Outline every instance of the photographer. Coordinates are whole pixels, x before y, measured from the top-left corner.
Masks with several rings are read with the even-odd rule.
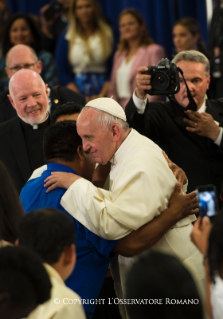
[[[144,73],[149,68],[143,66],[138,68],[136,78],[137,88],[131,99],[128,103],[125,109],[129,125],[158,144],[167,154],[172,160],[186,172],[189,181],[188,188],[190,192],[195,189],[197,185],[210,184],[215,184],[219,192],[223,175],[223,148],[222,137],[223,115],[223,99],[217,100],[206,100],[206,92],[209,87],[210,81],[210,69],[208,59],[201,53],[197,51],[192,50],[179,52],[172,61],[183,71],[184,77],[188,87],[188,91],[181,74],[179,74],[180,80],[180,91],[173,96],[172,94],[169,102],[163,103],[154,102],[150,103],[147,99],[147,91],[152,89],[153,81],[151,81],[152,76]],[[191,110],[196,108],[196,112]],[[160,92],[162,92],[162,83],[161,88]]]
[[[42,7],[40,11],[41,24],[42,40],[44,49],[54,54],[55,48],[60,35],[65,28],[67,27],[68,23],[68,15],[70,3],[72,1],[68,0],[56,0]]]

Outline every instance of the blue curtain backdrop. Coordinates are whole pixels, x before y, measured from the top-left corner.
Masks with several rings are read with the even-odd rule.
[[[201,28],[203,40],[207,43],[207,30],[206,7],[205,0],[99,0],[105,15],[109,20],[113,26],[116,39],[118,38],[118,14],[124,9],[128,7],[133,7],[139,10],[143,14],[151,35],[157,43],[161,44],[166,48],[168,56],[171,57],[171,53],[173,52],[172,33],[172,27],[176,18],[181,18],[185,16],[189,16],[193,17],[199,21]],[[8,5],[11,13],[20,12],[28,12],[38,15],[41,7],[51,1],[43,0],[7,0]]]

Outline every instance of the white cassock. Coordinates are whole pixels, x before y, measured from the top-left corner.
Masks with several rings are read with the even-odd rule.
[[[74,182],[65,193],[61,200],[61,204],[70,214],[91,231],[100,236],[110,240],[120,239],[155,218],[167,209],[168,202],[175,186],[176,180],[165,159],[159,147],[149,139],[141,135],[132,128],[130,133],[114,155],[111,161],[112,165],[110,174],[109,191],[96,187],[90,182],[82,178]],[[190,234],[192,230],[192,223],[196,218],[193,214],[177,222],[152,248],[161,251],[172,254],[179,258],[190,270],[196,281],[200,289],[204,291],[204,273],[202,260],[202,256],[190,239]],[[119,271],[123,283],[126,267],[135,258],[127,258],[119,255]]]
[[[141,135],[132,128],[130,133],[115,154],[111,161],[112,165],[110,175],[109,191],[96,187],[90,182],[84,179],[79,179],[71,185],[62,198],[61,203],[64,208],[75,218],[93,232],[102,237],[112,240],[121,238],[152,220],[167,209],[168,202],[176,183],[176,180],[158,146],[147,138]],[[189,268],[197,282],[204,284],[204,273],[201,254],[193,244],[190,239],[190,234],[192,230],[192,222],[197,218],[193,215],[181,220],[163,236],[153,248],[162,251],[175,255]],[[121,280],[124,276],[126,267],[133,258],[126,258],[119,255],[119,260]]]

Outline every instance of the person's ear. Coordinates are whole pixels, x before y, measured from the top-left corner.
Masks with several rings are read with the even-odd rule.
[[[7,75],[10,80],[11,76],[11,72],[9,68],[7,67],[4,68],[6,75],[7,73]]]
[[[121,134],[121,129],[119,125],[115,124],[112,125],[113,143],[114,142],[118,142],[120,138]]]
[[[40,74],[41,74],[42,70],[42,61],[38,60],[37,65],[36,63],[37,69],[37,73]]]
[[[65,266],[69,265],[73,263],[75,266],[76,260],[76,249],[74,244],[71,244],[71,245],[64,248],[64,261],[63,259],[64,266]]]
[[[207,89],[209,89],[210,81],[211,81],[210,74],[207,78]]]
[[[15,246],[19,246],[19,240],[18,237],[15,241]]]
[[[49,96],[48,85],[49,84],[45,84],[45,91],[48,99]]]
[[[15,104],[10,94],[7,95],[7,96],[14,109],[16,110]]]
[[[85,160],[85,153],[84,153],[82,145],[79,145],[77,149],[77,154],[80,160],[83,161]]]

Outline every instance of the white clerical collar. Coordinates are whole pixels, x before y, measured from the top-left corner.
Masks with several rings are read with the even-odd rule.
[[[129,133],[118,149],[113,156],[110,161],[112,165],[116,165],[118,161],[118,158],[120,154],[125,147],[125,145],[126,145],[128,141],[131,137],[133,135],[134,129],[130,129],[130,132]]]
[[[41,122],[37,124],[32,125],[32,126],[34,130],[38,129],[38,126],[43,123],[47,121],[49,117],[49,114],[47,110],[46,117],[47,115],[46,119],[45,119]]]

